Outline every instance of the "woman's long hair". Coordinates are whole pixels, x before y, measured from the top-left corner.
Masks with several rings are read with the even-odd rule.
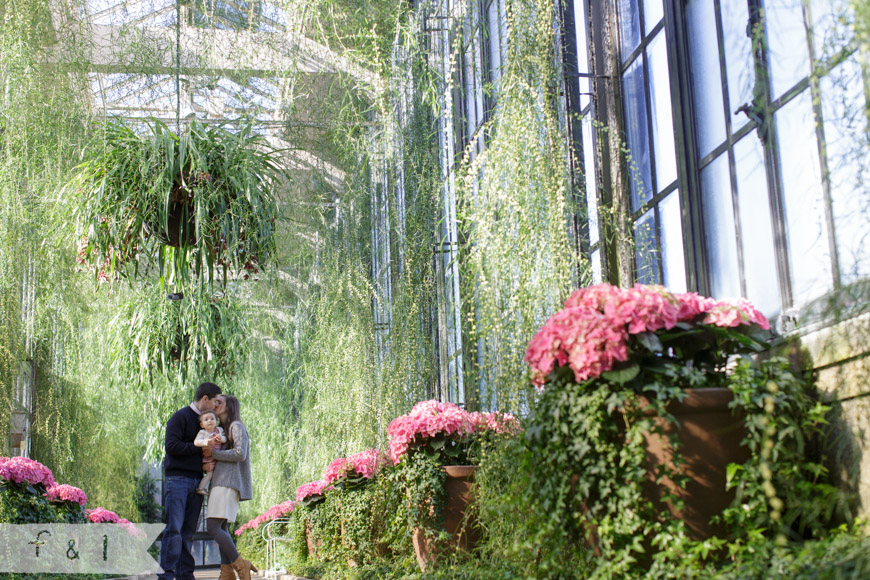
[[[240,403],[238,399],[231,395],[224,395],[226,422],[225,432],[227,439],[228,447],[232,448],[234,443],[232,439],[230,427],[234,421],[241,421],[240,416]]]

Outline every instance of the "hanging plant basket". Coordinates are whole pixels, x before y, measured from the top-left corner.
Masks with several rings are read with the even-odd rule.
[[[275,249],[274,235],[278,216],[276,191],[287,178],[278,161],[278,153],[249,125],[204,124],[194,121],[179,135],[162,123],[152,119],[142,131],[119,122],[108,122],[104,142],[98,153],[77,167],[64,192],[73,204],[83,245],[78,258],[98,271],[106,272],[108,259],[109,275],[136,278],[143,270],[142,263],[158,262],[162,271],[178,279],[213,277],[216,269],[244,276],[268,261]]]
[[[121,375],[134,384],[146,384],[156,375],[176,375],[183,378],[193,371],[203,372],[216,377],[231,377],[245,356],[247,331],[240,306],[233,295],[211,294],[205,291],[185,293],[182,300],[169,300],[159,286],[144,289],[143,294],[128,303],[116,317],[111,326],[113,347],[112,357]]]

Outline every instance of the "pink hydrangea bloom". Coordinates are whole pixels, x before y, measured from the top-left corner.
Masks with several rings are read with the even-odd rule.
[[[261,525],[268,522],[285,516],[294,510],[298,503],[292,500],[289,500],[273,506],[264,513],[249,521],[237,529],[234,533],[238,536],[248,529],[256,529]]]
[[[121,523],[122,519],[114,512],[100,507],[86,510],[86,515],[91,523]],[[129,524],[129,520],[122,520],[125,522]]]
[[[395,464],[405,455],[411,445],[424,439],[436,437],[440,435],[460,439],[474,432],[474,426],[470,414],[456,405],[435,400],[419,402],[414,406],[411,412],[395,419],[388,425],[389,445],[389,457]]]
[[[742,298],[733,303],[719,301],[692,293],[671,293],[661,286],[651,285],[637,285],[629,289],[622,289],[605,283],[576,290],[565,302],[565,308],[552,316],[529,343],[525,358],[531,367],[533,383],[541,387],[555,368],[568,364],[578,382],[597,377],[613,368],[615,363],[627,361],[629,357],[629,336],[673,328],[678,322],[690,322],[726,327],[754,324],[765,330],[769,329],[769,322],[752,304]]]
[[[350,456],[346,458],[339,458],[330,463],[324,474],[324,480],[327,482],[333,482],[344,477],[354,474],[369,479],[375,475],[385,461],[383,454],[377,449],[370,449]]]
[[[84,506],[87,501],[87,496],[81,489],[67,484],[62,484],[49,487],[45,495],[49,501],[55,502],[62,501],[74,502]]]
[[[497,412],[471,412],[470,418],[475,428],[475,432],[491,431],[500,434],[514,434],[522,428],[519,422],[512,414]]]
[[[40,484],[47,488],[54,487],[55,483],[52,472],[44,465],[34,460],[22,457],[0,457],[0,478],[17,483],[28,483],[32,485],[36,485]]]
[[[319,480],[317,481],[313,481],[302,485],[297,488],[296,495],[296,501],[300,502],[311,496],[321,495],[333,487],[326,480]]]

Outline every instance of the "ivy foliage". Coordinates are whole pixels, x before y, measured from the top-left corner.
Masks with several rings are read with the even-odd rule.
[[[487,531],[489,559],[506,559],[532,578],[572,578],[580,570],[588,578],[668,578],[711,577],[719,571],[760,564],[759,554],[780,547],[793,558],[808,537],[824,541],[837,517],[843,517],[844,496],[832,486],[817,445],[830,409],[813,398],[809,383],[790,369],[787,360],[776,358],[754,362],[744,357],[728,376],[728,386],[734,394],[733,411],[744,417],[746,432],[743,444],[751,453],[746,463],[729,465],[727,487],[736,491],[734,501],[721,516],[726,536],[694,540],[683,522],[659,507],[645,488],[649,467],[645,439],[658,432],[672,449],[671,465],[659,465],[655,480],[668,479],[684,487],[688,478],[681,474],[679,429],[668,430],[664,425],[676,423],[666,401],[685,397],[684,384],[704,384],[704,371],[674,365],[655,382],[648,377],[641,391],[647,402],[639,406],[637,390],[600,378],[580,384],[565,376],[542,392],[527,423],[526,434],[482,462],[480,483],[481,519]],[[679,497],[667,493],[663,500],[680,507]],[[502,473],[512,466],[511,477]],[[507,520],[508,514],[523,514]]]

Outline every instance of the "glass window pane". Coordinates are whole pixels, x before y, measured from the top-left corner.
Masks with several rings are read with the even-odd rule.
[[[645,34],[647,34],[663,19],[663,11],[662,0],[643,0],[644,14]]]
[[[822,192],[817,139],[809,89],[805,91],[774,114],[778,135],[788,249],[790,256],[793,301],[797,305],[803,304],[833,288],[824,205]]]
[[[590,117],[586,117],[582,124],[582,132],[585,174],[584,179],[586,188],[587,216],[589,227],[590,244],[594,244],[598,242],[599,236],[597,198],[597,184],[595,170],[594,149],[594,145],[592,137],[592,121]]]
[[[727,154],[722,154],[701,170],[701,178],[703,213],[706,235],[706,244],[712,287],[712,296],[719,299],[739,297],[741,293],[736,241],[737,237],[734,218],[728,159]]]
[[[634,223],[634,236],[636,259],[636,275],[638,283],[649,284],[656,284],[660,282],[659,278],[656,236],[656,223],[654,211],[652,208]]]
[[[688,17],[692,83],[694,94],[695,125],[698,139],[699,154],[702,158],[724,141],[726,136],[718,45],[711,40],[717,38],[714,5],[710,0],[688,0]]]
[[[810,73],[810,62],[801,0],[768,0],[765,4],[765,23],[767,35],[772,85],[773,99],[777,98]]]
[[[813,27],[814,46],[817,58],[826,59],[832,57],[835,52],[840,50],[853,36],[852,23],[854,19],[850,0],[811,0],[811,7]]]
[[[679,292],[686,292],[686,277],[679,192],[675,191],[662,200],[660,207],[661,228],[660,235],[661,239],[664,285],[672,291]]]
[[[576,0],[573,2],[574,10],[574,17],[577,48],[578,72],[583,73],[589,73],[588,64],[587,37],[586,32],[586,15],[583,8],[583,0]],[[590,99],[590,83],[589,78],[579,77],[580,105],[581,110],[586,107]]]
[[[645,81],[642,63],[642,59],[637,59],[626,72],[623,79],[626,129],[630,157],[629,161],[631,168],[632,210],[636,210],[652,197],[652,190],[650,150],[644,86]]]
[[[623,62],[627,60],[631,53],[640,44],[640,24],[638,0],[619,0],[618,15],[621,54]]]
[[[648,51],[649,57],[650,79],[651,112],[653,123],[653,133],[656,173],[656,183],[659,193],[675,180],[677,175],[672,112],[671,103],[667,52],[664,32],[659,32],[649,45]]]
[[[870,165],[866,132],[867,119],[864,113],[867,101],[863,91],[862,69],[853,56],[821,80],[821,99],[835,230],[841,278],[847,284],[870,275],[870,189]]]
[[[767,183],[766,171],[761,143],[755,132],[751,132],[735,145],[734,149],[739,211],[743,252],[744,275],[746,287],[746,297],[769,318],[777,316],[781,309],[781,301]]]
[[[725,53],[729,103],[733,133],[748,122],[748,118],[744,113],[734,113],[741,105],[752,101],[755,80],[754,73],[754,65],[751,42],[746,33],[746,28],[749,16],[746,0],[721,0],[721,14]]]

